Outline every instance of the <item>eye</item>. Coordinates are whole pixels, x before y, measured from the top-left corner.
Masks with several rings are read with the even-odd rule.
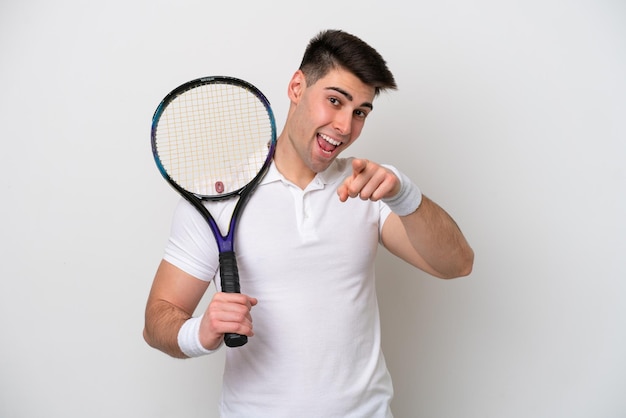
[[[360,109],[356,109],[354,112],[354,113],[357,118],[364,119],[367,117],[368,113],[365,111]]]
[[[341,104],[340,100],[338,98],[330,96],[328,99],[330,103],[337,106]]]

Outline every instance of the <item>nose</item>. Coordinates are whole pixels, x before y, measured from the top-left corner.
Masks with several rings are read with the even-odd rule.
[[[349,135],[351,131],[352,113],[351,111],[342,111],[336,113],[333,122],[333,127],[339,134],[344,135]]]

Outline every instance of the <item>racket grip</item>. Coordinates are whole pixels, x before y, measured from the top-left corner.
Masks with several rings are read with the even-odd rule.
[[[221,285],[222,291],[228,293],[240,293],[240,288],[238,270],[235,254],[232,250],[227,252],[220,253],[219,258],[220,267]]]
[[[232,250],[226,252],[220,253],[219,258],[220,267],[221,287],[223,292],[230,293],[240,293],[240,287],[238,269],[235,254]],[[225,333],[224,338],[225,344],[229,347],[238,347],[247,343],[247,336],[234,333]]]

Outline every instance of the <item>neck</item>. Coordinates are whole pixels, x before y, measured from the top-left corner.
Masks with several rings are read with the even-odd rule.
[[[310,170],[302,161],[300,157],[293,149],[288,146],[289,139],[282,134],[278,139],[274,157],[274,161],[277,169],[286,179],[302,189],[305,189],[310,182],[314,179],[316,173]]]

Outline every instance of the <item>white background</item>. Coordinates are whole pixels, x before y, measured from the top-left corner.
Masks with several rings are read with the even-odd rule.
[[[145,299],[169,231],[170,216],[178,196],[160,177],[149,149],[149,129],[154,108],[166,93],[183,82],[205,75],[232,75],[259,86],[272,102],[280,130],[287,108],[286,83],[298,65],[307,40],[323,28],[341,28],[358,35],[380,51],[396,75],[400,90],[380,96],[359,142],[346,153],[397,165],[456,218],[476,252],[475,269],[469,278],[447,281],[427,277],[381,251],[377,271],[383,320],[384,348],[397,391],[393,406],[397,418],[616,418],[626,416],[626,221],[626,3],[616,0],[439,1],[281,2],[240,1],[230,2],[141,0],[81,1],[2,0],[0,7],[0,255],[0,416],[9,418],[160,417],[215,417],[224,354],[188,361],[174,360],[146,346],[141,337]]]

